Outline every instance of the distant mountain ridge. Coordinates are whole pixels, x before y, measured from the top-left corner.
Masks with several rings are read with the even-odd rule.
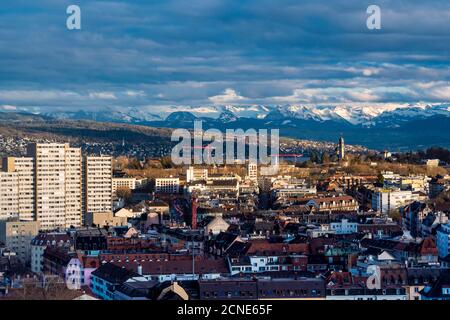
[[[360,144],[373,149],[404,150],[411,150],[435,145],[450,148],[450,103],[440,104],[406,104],[379,106],[348,106],[344,105],[330,106],[289,105],[272,106],[252,105],[246,106],[240,105],[236,106],[230,105],[208,107],[208,116],[206,116],[195,107],[183,107],[182,111],[171,112],[166,114],[153,112],[147,112],[136,107],[95,111],[51,112],[43,110],[39,115],[58,119],[85,120],[92,120],[100,122],[110,122],[145,125],[153,127],[176,128],[192,128],[194,120],[204,120],[203,128],[217,128],[223,130],[229,128],[255,128],[280,129],[281,135],[302,139],[322,140],[333,141],[341,134],[346,135],[346,140],[353,144]]]

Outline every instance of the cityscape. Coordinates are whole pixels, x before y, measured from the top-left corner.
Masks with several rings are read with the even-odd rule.
[[[0,4],[0,313],[33,310],[33,303],[55,317],[96,315],[86,308],[89,303],[104,318],[159,314],[185,319],[254,317],[278,319],[303,316],[304,311],[331,317],[353,314],[362,319],[372,312],[387,312],[383,306],[400,306],[402,312],[421,310],[430,318],[432,308],[445,307],[450,297],[450,2],[445,0],[418,1],[302,0],[175,0],[153,1],[127,0],[14,0]],[[52,306],[63,304],[61,313]],[[381,309],[372,307],[382,300]]]
[[[29,143],[25,157],[3,157],[0,184],[1,295],[5,299],[49,299],[156,300],[248,300],[272,299],[339,300],[444,300],[449,298],[447,270],[450,266],[450,177],[448,164],[438,159],[425,159],[415,164],[403,164],[389,152],[380,152],[365,160],[355,153],[347,153],[345,138],[340,136],[331,154],[324,151],[319,159],[310,159],[300,163],[281,160],[275,164],[263,165],[251,162],[220,165],[177,166],[159,157],[142,161],[125,156],[89,155],[67,143]]]

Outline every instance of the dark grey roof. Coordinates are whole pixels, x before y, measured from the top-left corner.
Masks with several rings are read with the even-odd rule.
[[[140,275],[134,272],[118,266],[111,263],[105,263],[93,272],[91,274],[113,284],[121,284],[133,277],[139,277]]]

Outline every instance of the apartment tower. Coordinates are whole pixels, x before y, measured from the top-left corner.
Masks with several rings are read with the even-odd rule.
[[[3,159],[2,167],[4,172],[4,178],[9,174],[14,179],[9,182],[15,184],[9,187],[9,190],[17,192],[17,202],[16,217],[23,221],[35,221],[35,207],[34,203],[35,199],[34,184],[34,162],[32,157],[7,157]],[[0,200],[5,197],[0,196]],[[10,199],[15,199],[15,197]]]
[[[82,190],[81,181],[81,148],[70,148],[69,144],[53,143],[33,143],[28,146],[28,155],[34,159],[34,174],[35,208],[35,214],[36,220],[40,222],[40,226],[42,230],[49,230],[81,226],[81,194]]]
[[[96,213],[112,211],[112,158],[109,156],[85,156],[83,160],[83,182],[84,186],[83,193],[83,211],[85,215],[87,212]]]

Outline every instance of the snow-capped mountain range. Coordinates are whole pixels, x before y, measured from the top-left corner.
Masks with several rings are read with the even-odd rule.
[[[387,126],[396,126],[400,123],[414,119],[422,119],[437,116],[450,117],[450,103],[442,104],[390,104],[361,106],[347,105],[321,106],[299,105],[284,105],[274,106],[252,105],[248,106],[240,105],[236,106],[232,105],[199,107],[182,107],[180,112],[177,107],[169,107],[152,111],[150,107],[145,108],[133,107],[113,107],[97,111],[85,110],[70,111],[60,110],[52,110],[43,108],[39,110],[33,109],[33,113],[38,113],[58,119],[89,120],[131,123],[142,123],[167,120],[172,122],[183,115],[184,120],[192,120],[196,118],[221,120],[223,122],[233,122],[242,118],[257,119],[265,121],[277,121],[310,120],[320,122],[330,121],[346,123],[350,125],[369,127],[380,125]],[[16,109],[13,111],[28,111],[25,109]]]
[[[217,128],[221,130],[231,128],[280,129],[280,134],[296,138],[334,141],[341,134],[346,136],[349,143],[363,145],[370,148],[379,149],[412,149],[435,145],[444,146],[450,149],[450,103],[432,104],[399,104],[314,106],[306,105],[281,105],[275,106],[253,105],[234,105],[185,107],[187,106],[143,107],[113,107],[97,111],[87,110],[70,111],[40,108],[31,110],[4,108],[0,107],[0,111],[36,113],[53,119],[90,120],[104,122],[113,122],[171,128],[191,128],[195,119],[204,120],[203,128]]]

